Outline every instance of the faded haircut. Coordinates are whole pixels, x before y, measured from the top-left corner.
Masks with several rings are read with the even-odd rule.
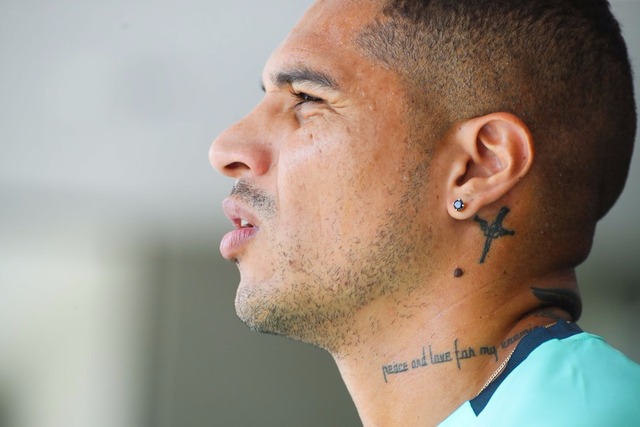
[[[399,72],[405,82],[415,119],[423,129],[429,129],[428,139],[435,143],[454,123],[493,112],[503,111],[515,114],[529,126],[536,144],[536,174],[541,181],[536,197],[554,209],[565,203],[565,209],[589,212],[580,220],[593,226],[609,210],[623,189],[629,168],[636,128],[636,117],[631,68],[625,43],[618,23],[611,12],[609,2],[601,0],[386,0],[378,18],[361,32],[357,42],[366,55]]]

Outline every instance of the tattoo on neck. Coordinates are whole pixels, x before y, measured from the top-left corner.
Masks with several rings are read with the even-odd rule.
[[[539,299],[545,306],[551,306],[560,308],[568,312],[574,321],[576,321],[580,318],[582,311],[582,303],[580,295],[574,290],[566,288],[542,288],[532,287],[531,289],[535,297]]]
[[[395,361],[382,366],[382,372],[385,383],[389,383],[389,377],[393,375],[408,373],[417,369],[428,368],[434,366],[450,364],[454,364],[460,372],[463,369],[465,361],[481,357],[488,357],[493,359],[497,363],[499,359],[499,347],[494,345],[474,346],[462,345],[459,339],[455,339],[450,348],[434,348],[430,345],[422,347],[421,353],[417,354],[415,358],[404,361]],[[500,348],[505,349],[531,331],[531,329],[526,329],[502,342]]]
[[[486,239],[482,255],[479,262],[480,264],[484,263],[494,240],[509,235],[511,236],[515,234],[515,231],[506,229],[502,226],[503,221],[510,211],[508,207],[503,207],[499,212],[495,220],[491,225],[488,221],[481,218],[477,215],[474,216],[474,221],[480,224],[481,229]]]
[[[501,346],[502,349],[505,349],[517,342],[521,339],[526,335],[531,332],[534,328],[527,328],[502,341]]]
[[[421,354],[409,361],[395,362],[382,366],[382,371],[385,383],[389,382],[389,376],[404,373],[418,369],[432,366],[455,363],[458,370],[462,370],[464,361],[481,356],[494,358],[497,363],[498,359],[498,350],[496,346],[461,346],[458,339],[455,339],[450,349],[436,349],[429,345],[422,348]]]
[[[449,348],[433,348],[431,344],[422,347],[421,353],[416,354],[416,358],[398,362],[395,361],[382,366],[382,372],[385,383],[389,382],[391,376],[401,374],[409,373],[418,369],[427,368],[441,365],[454,364],[459,372],[462,370],[466,360],[475,359],[479,357],[492,358],[496,364],[499,360],[499,352],[506,351],[510,347],[517,343],[525,336],[538,327],[524,329],[509,337],[502,341],[499,346],[494,345],[474,346],[469,346],[461,343],[457,337]],[[553,315],[547,315],[542,311],[539,316],[549,317],[555,320],[562,320]]]

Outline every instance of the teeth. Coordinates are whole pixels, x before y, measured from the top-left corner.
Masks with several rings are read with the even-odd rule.
[[[240,224],[241,228],[247,228],[252,226],[247,220],[243,219],[241,219]]]

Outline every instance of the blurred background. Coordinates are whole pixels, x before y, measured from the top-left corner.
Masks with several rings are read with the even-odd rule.
[[[219,205],[230,189],[231,182],[218,176],[208,165],[207,152],[211,140],[227,126],[243,116],[261,98],[260,73],[266,58],[312,1],[308,0],[230,1],[215,0],[155,1],[3,0],[0,15],[0,427],[358,426],[357,414],[329,355],[304,344],[249,332],[234,315],[233,300],[238,277],[234,266],[223,261],[218,252],[219,239],[230,227]],[[617,206],[600,225],[591,259],[579,270],[585,301],[584,328],[602,335],[636,361],[640,361],[640,224],[640,157],[636,149],[627,188]],[[636,68],[640,67],[640,2],[613,0],[614,11],[622,22]]]

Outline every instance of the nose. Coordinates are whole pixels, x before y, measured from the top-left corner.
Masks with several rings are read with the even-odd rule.
[[[226,176],[237,179],[263,175],[268,171],[272,161],[272,155],[270,145],[266,140],[268,132],[264,128],[260,131],[261,127],[258,123],[254,112],[226,130],[213,141],[209,151],[209,160],[214,169]]]

